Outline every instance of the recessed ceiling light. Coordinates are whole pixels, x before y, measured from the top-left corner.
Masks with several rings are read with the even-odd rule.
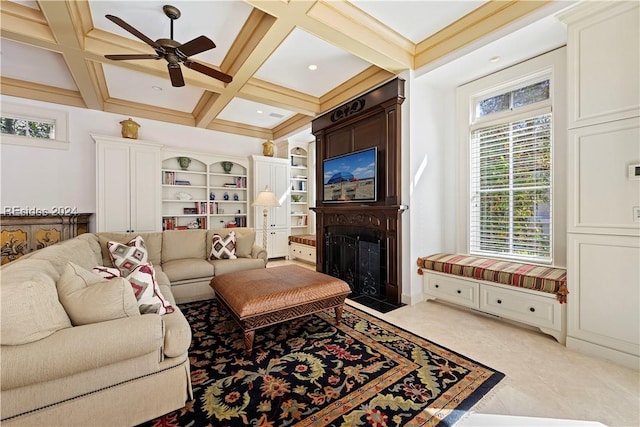
[[[501,60],[500,56],[495,56],[491,58],[490,57],[489,62],[494,63],[495,63]]]
[[[150,87],[154,90],[158,91],[162,91],[164,89],[161,87],[157,86],[153,85],[155,86]]]
[[[312,64],[308,66],[308,69],[312,71],[318,70],[317,69],[318,67],[316,66],[318,65]]]
[[[258,115],[259,114],[263,114],[263,111],[261,110],[257,110]]]

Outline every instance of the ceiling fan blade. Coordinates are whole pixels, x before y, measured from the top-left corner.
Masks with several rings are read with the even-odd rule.
[[[169,73],[172,84],[172,86],[177,87],[181,87],[185,85],[181,69],[179,64],[175,64],[169,63],[168,68]]]
[[[205,36],[200,36],[196,38],[183,44],[176,49],[186,57],[187,57],[209,50],[214,48],[217,46],[210,39]]]
[[[123,60],[144,59],[159,59],[162,57],[158,55],[148,54],[114,54],[112,55],[104,55],[106,59],[117,60]]]
[[[217,79],[225,83],[231,83],[233,77],[229,75],[199,63],[192,61],[184,61],[184,65],[189,68],[209,76]]]
[[[105,17],[121,27],[149,45],[156,49],[164,52],[164,48],[154,41],[130,25],[120,18],[112,15],[107,14]]]

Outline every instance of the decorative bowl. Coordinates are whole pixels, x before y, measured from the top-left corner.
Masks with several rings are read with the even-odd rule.
[[[291,197],[293,201],[294,202],[298,202],[302,199],[302,195],[291,195]]]

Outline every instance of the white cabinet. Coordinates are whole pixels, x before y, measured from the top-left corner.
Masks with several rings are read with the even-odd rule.
[[[629,168],[640,161],[640,2],[582,2],[559,16],[567,24],[569,141],[567,174],[568,180],[568,217],[567,258],[568,312],[567,347],[601,356],[636,369],[640,366],[640,276],[638,267],[640,256],[640,223],[634,219],[635,211],[640,204],[640,180],[629,176]]]
[[[281,206],[268,208],[267,215],[267,248],[269,258],[286,256],[288,252],[289,219],[290,201],[289,172],[289,164],[287,159],[274,158],[262,156],[252,156],[253,164],[253,200],[257,197],[258,193],[267,187],[274,192]],[[256,242],[262,246],[263,228],[263,207],[256,207],[254,212],[255,218]]]
[[[96,225],[97,231],[130,232],[148,232],[160,230],[160,186],[157,179],[160,174],[160,155],[161,145],[138,140],[92,135],[96,143]]]

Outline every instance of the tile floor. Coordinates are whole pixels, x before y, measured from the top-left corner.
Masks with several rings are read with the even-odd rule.
[[[485,425],[540,425],[594,425],[587,423],[574,423],[561,420],[577,420],[597,422],[609,426],[640,426],[640,372],[620,366],[606,360],[575,352],[558,343],[554,339],[531,328],[520,326],[479,313],[438,302],[429,301],[403,307],[385,314],[379,313],[353,302],[349,304],[502,372],[507,376],[495,389],[476,406],[472,412],[486,418],[471,416],[461,421],[458,426]],[[315,269],[312,265],[299,261],[269,261],[269,267],[292,263]],[[488,417],[488,415],[518,416],[505,422],[498,421],[499,417]],[[524,420],[518,417],[535,417]]]

